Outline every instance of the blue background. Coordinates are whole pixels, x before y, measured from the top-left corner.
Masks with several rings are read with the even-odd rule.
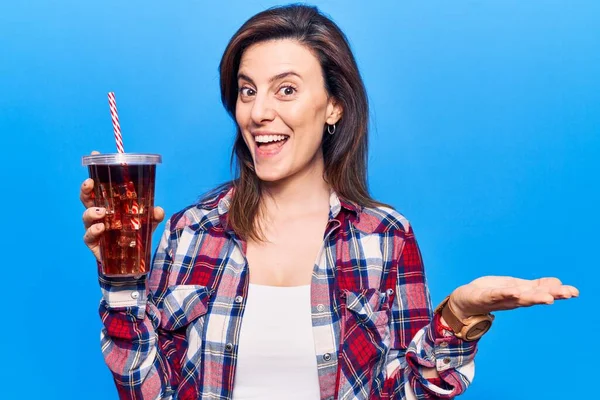
[[[535,1],[509,0],[348,2],[331,0],[315,2],[338,22],[351,41],[373,105],[369,180],[374,197],[394,205],[413,222],[424,258],[435,304],[454,288],[484,274],[526,277],[557,276],[581,289],[581,298],[556,304],[500,313],[493,329],[481,342],[475,381],[463,399],[571,399],[592,397],[597,313],[592,308],[598,275],[600,120],[600,1]],[[228,39],[247,18],[276,1],[179,2],[139,1],[4,1],[0,5],[0,130],[4,142],[1,203],[6,223],[2,232],[3,315],[1,332],[4,361],[2,398],[116,399],[116,391],[100,353],[98,305],[100,296],[92,257],[84,244],[78,189],[87,173],[79,158],[93,150],[115,152],[106,94],[115,90],[127,152],[158,152],[164,157],[158,173],[156,202],[170,214],[193,202],[200,193],[229,178],[229,156],[235,128],[220,105],[217,66]]]

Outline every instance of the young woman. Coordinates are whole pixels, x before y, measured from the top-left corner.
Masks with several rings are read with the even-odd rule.
[[[546,303],[578,295],[577,289],[552,278],[529,281],[506,277],[483,277],[458,288],[433,313],[418,245],[409,222],[395,210],[370,198],[366,183],[368,107],[363,83],[345,36],[334,23],[313,7],[297,5],[269,9],[254,16],[239,29],[226,47],[220,66],[222,102],[238,126],[233,152],[238,169],[236,179],[168,219],[149,275],[138,279],[99,277],[103,298],[100,308],[103,323],[102,350],[122,398],[141,399],[443,399],[462,394],[472,380],[478,338],[488,329],[493,318],[489,312]],[[104,209],[92,207],[93,182],[87,179],[81,189],[86,231],[84,240],[99,261],[98,242],[104,230]],[[164,211],[157,206],[154,213],[157,224],[163,219]]]

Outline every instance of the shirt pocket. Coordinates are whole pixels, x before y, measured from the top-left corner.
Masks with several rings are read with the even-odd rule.
[[[341,342],[342,355],[340,360],[341,376],[340,382],[342,393],[351,392],[357,393],[358,387],[362,393],[369,393],[369,398],[376,398],[382,383],[378,377],[382,375],[390,344],[390,326],[391,300],[389,294],[375,289],[371,288],[355,291],[344,290],[341,294],[342,311],[341,316]]]
[[[358,291],[351,291],[347,290],[342,293],[342,297],[346,308],[351,314],[357,322],[368,328],[373,328],[379,331],[379,328],[388,326],[390,315],[390,305],[388,293],[371,288]]]
[[[193,322],[207,313],[210,297],[212,296],[213,290],[205,286],[193,285],[178,285],[168,288],[163,301],[161,309],[161,327],[166,330],[171,331],[175,331],[188,326]]]

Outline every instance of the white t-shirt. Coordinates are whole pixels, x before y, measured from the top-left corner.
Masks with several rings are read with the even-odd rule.
[[[320,398],[317,364],[312,330],[310,285],[290,287],[281,287],[250,284],[240,332],[233,396],[234,400],[258,399],[263,400],[278,399],[298,399],[307,400]]]

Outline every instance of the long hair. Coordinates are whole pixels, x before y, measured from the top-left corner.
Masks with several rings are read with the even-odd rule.
[[[322,146],[325,168],[324,178],[338,195],[361,206],[373,206],[382,204],[372,199],[368,191],[367,180],[368,122],[369,113],[367,95],[356,62],[345,35],[335,23],[313,6],[294,4],[271,8],[257,14],[244,23],[231,39],[226,47],[219,66],[221,97],[223,105],[234,120],[238,95],[237,75],[242,55],[247,48],[256,43],[280,39],[291,39],[307,47],[320,62],[327,92],[343,107],[342,117],[338,122],[335,135],[329,135],[324,128]],[[262,240],[262,234],[255,221],[260,212],[261,200],[261,183],[253,168],[253,159],[238,127],[231,160],[236,170],[236,176],[233,182],[234,192],[228,215],[228,224],[240,237]]]

